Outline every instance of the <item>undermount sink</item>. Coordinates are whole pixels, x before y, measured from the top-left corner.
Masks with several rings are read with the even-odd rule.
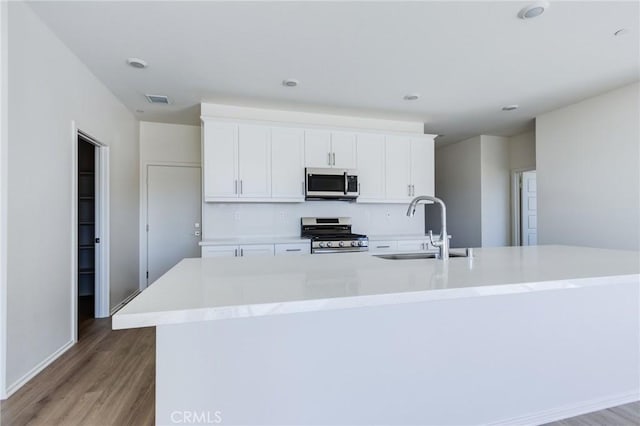
[[[383,259],[392,260],[405,260],[428,259],[438,259],[438,252],[420,252],[418,253],[407,253],[385,254],[378,254],[373,256]],[[449,251],[449,258],[460,257],[468,257],[472,255],[471,249],[453,249]]]

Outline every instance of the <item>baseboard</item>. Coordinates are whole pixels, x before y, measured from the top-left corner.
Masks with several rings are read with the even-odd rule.
[[[494,422],[487,423],[488,426],[517,426],[539,425],[585,414],[633,402],[640,400],[640,389],[616,395],[591,400],[530,414],[528,415],[515,417]]]
[[[110,312],[111,317],[114,314],[128,303],[140,293],[142,291],[139,289],[137,289],[130,295],[117,305],[112,308]]]
[[[8,398],[34,377],[47,367],[62,355],[73,346],[76,342],[69,341],[37,365],[13,384],[7,387],[5,397],[5,399]]]

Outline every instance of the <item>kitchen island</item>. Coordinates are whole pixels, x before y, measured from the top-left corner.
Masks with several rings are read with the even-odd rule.
[[[640,262],[639,253],[563,246],[476,248],[473,258],[452,258],[448,260],[385,260],[364,253],[252,258],[185,259],[113,316],[113,329],[156,326],[156,424],[344,424],[355,425],[392,424],[536,424],[637,400],[640,392]]]

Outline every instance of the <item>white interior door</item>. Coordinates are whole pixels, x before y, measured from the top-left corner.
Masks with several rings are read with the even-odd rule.
[[[521,230],[522,228],[521,241],[522,245],[537,245],[537,196],[536,171],[531,171],[522,173],[521,196]]]
[[[201,172],[200,167],[177,166],[148,166],[147,179],[147,284],[151,284],[181,260],[190,257],[200,257],[200,250],[198,244],[200,240],[201,206]]]

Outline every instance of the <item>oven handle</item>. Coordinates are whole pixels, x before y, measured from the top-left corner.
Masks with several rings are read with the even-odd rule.
[[[313,249],[312,252],[314,254],[322,254],[327,253],[325,254],[334,253],[345,253],[362,252],[366,252],[368,251],[368,247],[358,247],[360,248],[346,249]]]

